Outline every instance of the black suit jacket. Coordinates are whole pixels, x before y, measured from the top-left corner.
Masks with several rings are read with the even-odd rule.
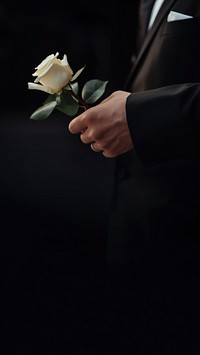
[[[199,310],[200,236],[200,81],[200,0],[166,0],[162,7],[152,28],[149,32],[129,76],[125,89],[134,92],[128,97],[126,106],[128,122],[134,146],[133,150],[117,158],[108,245],[108,267],[110,277],[111,295],[115,298],[116,314],[113,324],[121,317],[120,329],[124,328],[131,337],[125,336],[128,351],[138,348],[136,354],[200,354],[199,325]],[[192,19],[167,23],[167,17],[170,11],[175,11],[190,15]]]
[[[194,270],[199,269],[200,251],[200,209],[200,150],[198,105],[199,93],[199,86],[191,83],[200,82],[200,49],[199,45],[200,31],[200,0],[167,0],[162,6],[155,22],[148,34],[137,58],[126,84],[126,89],[135,92],[127,99],[127,115],[134,146],[134,150],[117,158],[110,230],[110,236],[108,242],[108,261],[110,265],[117,265],[126,264],[135,271],[138,280],[147,280],[151,283],[167,285],[167,281],[184,286],[186,279],[190,281]],[[191,19],[172,22],[166,22],[170,10],[190,15]]]
[[[148,33],[141,49],[136,58],[135,62],[125,85],[125,89],[133,91],[139,91],[174,84],[199,81],[200,69],[199,63],[200,49],[199,50],[200,5],[198,0],[187,1],[181,0],[165,0],[152,27]],[[167,22],[167,18],[170,10],[192,16],[194,18],[171,22]]]

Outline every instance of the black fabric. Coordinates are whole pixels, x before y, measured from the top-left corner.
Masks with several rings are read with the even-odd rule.
[[[137,43],[138,51],[141,46],[145,37],[147,30],[150,17],[151,13],[155,0],[141,0],[140,3],[139,10],[138,29],[138,34]]]
[[[194,95],[192,86],[188,86],[182,91],[184,83],[200,83],[200,53],[198,41],[200,33],[200,4],[198,0],[187,2],[183,0],[169,0],[164,2],[151,29],[147,34],[130,74],[126,91],[132,91],[127,103],[127,114],[129,126],[135,150],[116,158],[116,167],[112,216],[108,247],[108,253],[111,278],[110,284],[113,310],[113,326],[120,320],[117,342],[121,338],[121,342],[126,345],[129,352],[124,353],[167,355],[200,354],[199,317],[199,300],[200,296],[198,288],[200,269],[200,223],[200,193],[199,188],[200,174],[199,113],[195,115],[196,105],[191,105]],[[170,11],[174,11],[192,16],[189,20],[166,22]],[[178,85],[176,90],[168,85]]]

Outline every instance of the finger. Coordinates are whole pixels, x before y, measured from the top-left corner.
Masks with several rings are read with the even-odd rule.
[[[101,147],[95,142],[92,142],[91,145],[91,149],[95,152],[102,152],[103,151]]]
[[[107,158],[116,158],[117,156],[117,155],[108,151],[102,151],[103,156]]]
[[[82,114],[80,115],[75,118],[70,122],[68,127],[69,131],[73,134],[78,134],[76,133],[84,132],[87,128],[85,116],[85,114]]]
[[[88,129],[85,130],[85,131],[81,133],[80,137],[81,141],[85,144],[88,144],[92,142],[93,141],[95,140],[88,134]]]

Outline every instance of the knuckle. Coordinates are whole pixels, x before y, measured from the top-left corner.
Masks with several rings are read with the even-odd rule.
[[[116,154],[116,149],[110,141],[103,141],[105,142],[101,142],[102,151],[103,150],[107,152],[108,152],[108,154],[112,155],[112,156]]]
[[[97,139],[97,135],[96,137],[95,130],[92,128],[90,128],[90,131],[88,133],[88,138],[92,141],[98,140]]]
[[[80,138],[83,144],[84,142],[86,145],[87,141],[86,137],[83,133],[82,135],[81,133]]]
[[[117,150],[111,147],[107,147],[107,148],[102,146],[103,154],[104,156],[110,158],[114,158],[118,155],[116,151]]]
[[[90,108],[85,112],[84,116],[87,117],[87,123],[90,124],[93,122],[93,119],[95,115],[95,108]]]
[[[102,149],[106,151],[110,150],[110,145],[108,141],[104,140],[105,141],[99,141],[100,146],[101,144]]]
[[[81,141],[86,144],[91,143],[93,140],[94,142],[94,140],[92,136],[89,132],[85,131],[88,133],[84,133],[80,135]]]
[[[107,151],[103,151],[103,155],[107,158],[114,158],[117,156],[115,155],[114,155],[111,153]]]

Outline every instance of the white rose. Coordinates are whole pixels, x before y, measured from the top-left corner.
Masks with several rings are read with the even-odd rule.
[[[32,75],[37,78],[35,79],[34,83],[28,83],[28,88],[31,89],[41,90],[50,94],[54,94],[57,93],[71,81],[73,74],[73,72],[68,63],[67,57],[64,53],[63,59],[61,60],[57,58],[59,54],[58,51],[55,55],[53,54],[50,55],[45,59],[35,68],[37,70]]]

